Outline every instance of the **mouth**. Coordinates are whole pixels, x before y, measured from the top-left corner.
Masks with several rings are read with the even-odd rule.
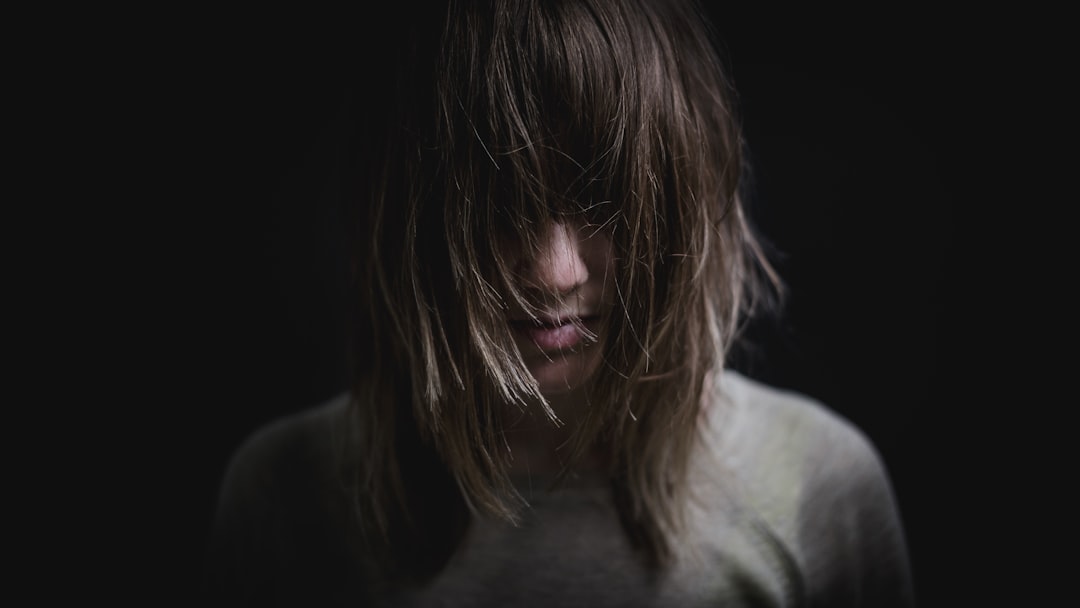
[[[572,349],[582,343],[585,338],[583,326],[591,331],[595,322],[599,317],[595,315],[580,317],[573,316],[545,319],[510,320],[510,324],[516,334],[530,342],[542,351],[548,353]]]

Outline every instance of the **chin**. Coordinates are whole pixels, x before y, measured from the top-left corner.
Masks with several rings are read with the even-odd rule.
[[[585,385],[599,366],[602,351],[596,344],[580,351],[555,353],[548,356],[537,356],[529,358],[526,362],[527,368],[537,381],[541,392],[546,397],[553,397],[567,394]]]

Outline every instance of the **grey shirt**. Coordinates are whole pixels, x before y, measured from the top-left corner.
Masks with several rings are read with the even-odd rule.
[[[522,478],[517,485],[532,505],[519,526],[474,516],[450,560],[429,582],[412,586],[381,587],[371,577],[370,559],[349,540],[348,507],[336,484],[332,436],[345,411],[347,395],[260,429],[238,449],[227,470],[221,494],[208,567],[211,595],[248,605],[507,606],[686,606],[914,606],[913,591],[902,525],[887,474],[875,449],[861,432],[822,405],[799,394],[778,390],[725,370],[715,400],[703,420],[701,439],[692,458],[687,526],[672,568],[655,577],[635,555],[622,528],[606,481],[579,476],[553,492]]]

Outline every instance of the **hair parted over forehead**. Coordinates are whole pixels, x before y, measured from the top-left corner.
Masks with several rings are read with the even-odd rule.
[[[384,528],[388,511],[409,504],[400,461],[402,434],[414,433],[428,441],[472,508],[513,520],[520,502],[508,479],[509,453],[501,433],[505,416],[516,408],[548,407],[514,342],[506,319],[511,307],[537,312],[537,296],[522,291],[507,243],[526,257],[537,251],[551,221],[573,220],[611,239],[615,260],[616,313],[605,316],[603,363],[590,384],[590,409],[574,433],[573,457],[599,442],[609,451],[617,502],[628,531],[650,557],[663,564],[679,525],[687,465],[710,374],[718,372],[738,328],[767,288],[780,286],[744,218],[739,189],[744,166],[732,92],[705,17],[694,2],[645,0],[491,0],[447,2],[433,15],[412,14],[395,50],[387,53],[390,81],[385,114],[376,115],[367,139],[365,195],[368,213],[357,236],[357,276],[365,317],[354,351],[365,352],[354,395],[363,507]]]

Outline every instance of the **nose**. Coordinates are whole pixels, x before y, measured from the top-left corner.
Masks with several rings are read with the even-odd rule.
[[[577,232],[573,227],[557,222],[551,222],[539,242],[539,249],[533,259],[523,261],[521,272],[521,276],[526,286],[538,290],[565,295],[573,292],[588,280],[589,275]]]

